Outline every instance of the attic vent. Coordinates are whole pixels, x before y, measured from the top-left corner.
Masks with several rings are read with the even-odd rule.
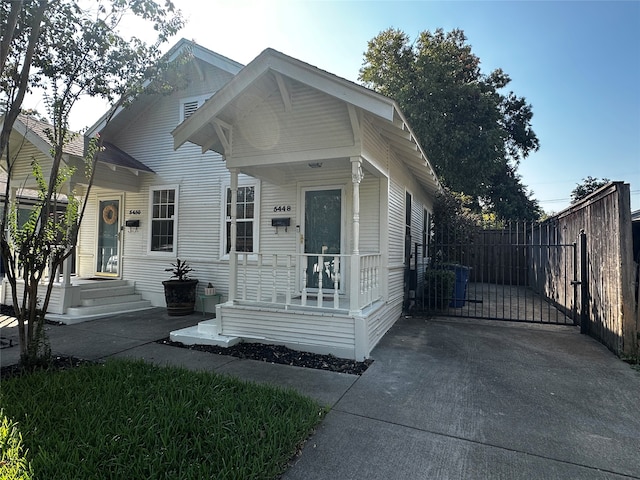
[[[183,105],[183,119],[185,120],[191,116],[199,106],[199,102],[197,100],[195,101],[185,102]]]
[[[191,97],[187,98],[180,99],[180,122],[184,121],[188,118],[201,106],[205,103],[205,101],[212,95],[202,95],[198,96]]]

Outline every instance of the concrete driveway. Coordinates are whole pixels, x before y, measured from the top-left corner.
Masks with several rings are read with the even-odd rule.
[[[618,359],[599,343],[570,327],[469,320],[407,318],[399,320],[373,352],[374,364],[345,393],[335,405],[284,479],[508,479],[597,479],[640,478],[640,373]]]

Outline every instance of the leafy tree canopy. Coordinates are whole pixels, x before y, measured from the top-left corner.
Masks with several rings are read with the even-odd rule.
[[[571,204],[575,203],[602,187],[610,182],[610,179],[605,178],[600,179],[588,176],[582,180],[583,181],[574,188],[571,193]]]
[[[531,198],[516,172],[519,162],[531,152],[539,149],[539,141],[531,126],[532,110],[524,98],[502,91],[510,82],[509,76],[499,68],[486,75],[480,71],[480,59],[473,53],[462,30],[421,32],[414,44],[402,30],[386,29],[369,42],[359,78],[366,86],[396,100],[409,121],[443,183],[453,190],[472,197],[476,211],[483,208],[502,218],[537,218],[541,212],[537,202]]]
[[[64,184],[67,188],[75,169],[66,167],[63,161],[64,146],[76,135],[68,130],[68,119],[71,110],[81,96],[86,95],[117,101],[104,122],[109,121],[116,109],[143,91],[167,92],[176,76],[173,67],[166,61],[160,61],[160,46],[180,29],[184,21],[170,0],[166,0],[161,4],[154,0],[16,0],[0,3],[0,113],[2,119],[0,134],[0,166],[8,173],[0,224],[0,230],[10,235],[0,237],[0,248],[17,318],[22,362],[35,365],[48,356],[44,326],[44,314],[47,310],[57,272],[73,250],[92,186],[97,154],[101,147],[99,139],[92,139],[86,151],[85,166],[86,181],[82,201],[75,190],[65,191],[68,202],[63,210],[56,204]],[[13,170],[20,157],[21,144],[10,144],[10,135],[26,94],[36,88],[44,92],[51,128],[44,130],[51,146],[51,160],[45,168],[34,160],[32,176],[37,185],[38,199],[25,225],[17,225],[17,208],[9,202],[12,183],[21,182],[14,177]],[[131,33],[132,29],[122,28],[125,18],[138,19],[139,25],[152,27],[156,40],[149,45]],[[39,295],[40,282],[48,274],[46,293]],[[24,282],[19,299],[17,285],[19,276]]]

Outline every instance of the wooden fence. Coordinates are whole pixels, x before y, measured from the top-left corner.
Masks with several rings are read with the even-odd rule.
[[[579,254],[576,265],[560,262],[556,268],[576,268],[578,272],[586,270],[587,278],[579,279],[587,284],[587,293],[584,304],[580,295],[577,296],[577,310],[583,312],[588,320],[588,333],[598,339],[610,349],[618,355],[636,355],[638,351],[638,310],[635,290],[636,286],[631,219],[629,185],[622,182],[612,182],[555,216],[542,223],[540,227],[543,231],[552,232],[564,241],[577,241],[582,231],[586,236],[586,251]],[[538,282],[547,281],[542,277]],[[587,265],[581,265],[584,259]]]

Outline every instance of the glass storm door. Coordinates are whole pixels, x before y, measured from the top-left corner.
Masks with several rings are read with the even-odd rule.
[[[330,190],[305,190],[304,254],[325,254],[321,265],[317,255],[307,256],[306,286],[311,290],[318,289],[320,276],[322,276],[322,290],[333,289],[335,276],[336,258],[329,254],[341,254],[341,211],[342,193],[340,189]],[[344,266],[340,266],[340,270],[344,270]]]
[[[98,221],[98,228],[96,273],[100,275],[117,276],[119,273],[119,261],[120,201],[119,199],[106,199],[104,200],[99,200]]]

